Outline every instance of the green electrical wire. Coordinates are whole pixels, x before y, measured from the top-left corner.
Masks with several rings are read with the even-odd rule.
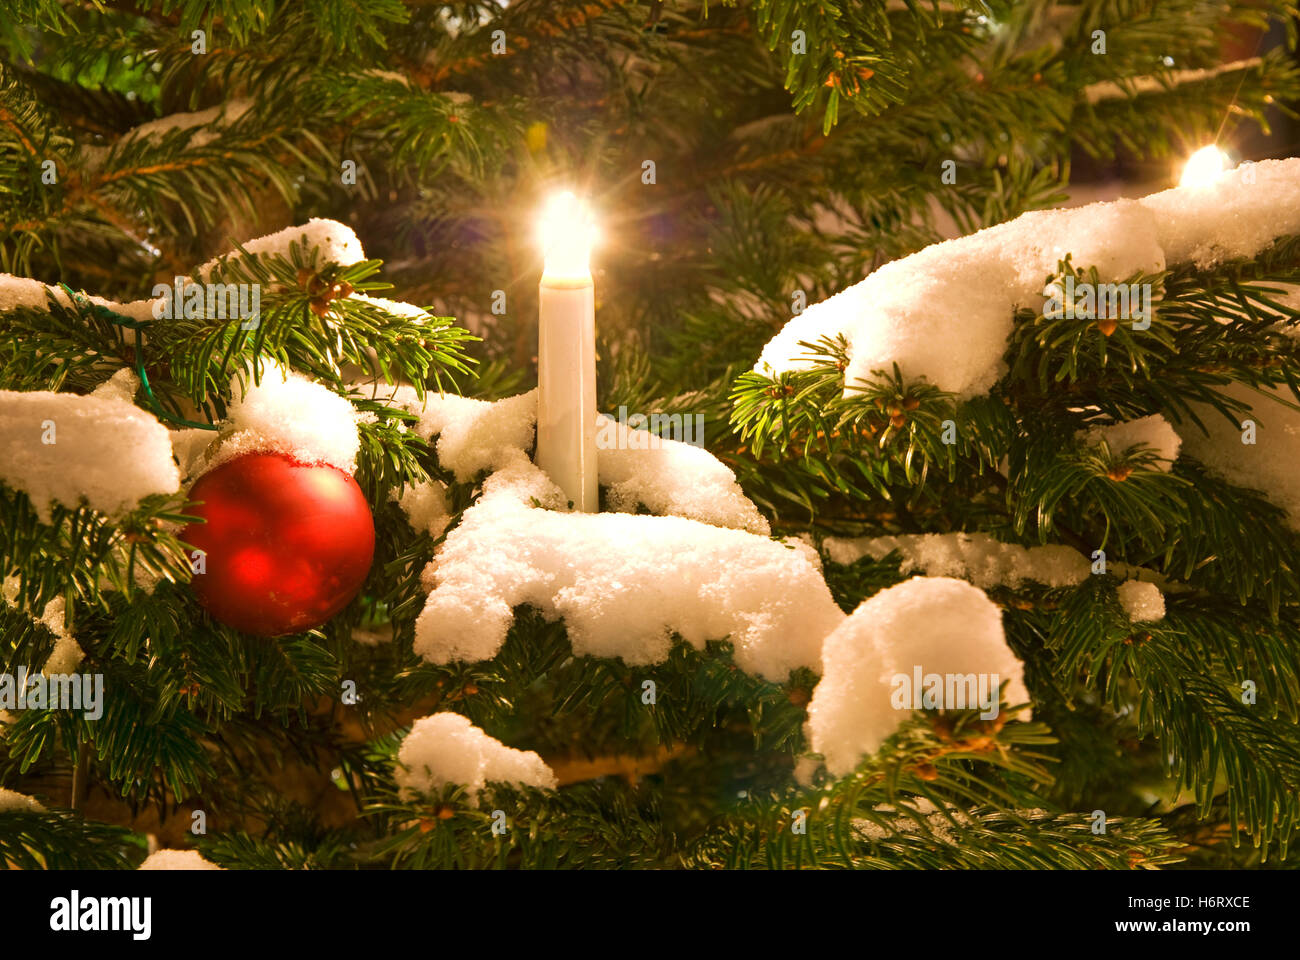
[[[168,413],[162,406],[153,391],[144,364],[144,360],[140,337],[137,337],[135,345],[135,369],[141,383],[149,407],[159,418],[176,424],[194,428],[217,431],[217,425],[194,421]],[[150,325],[147,321],[135,321],[104,306],[91,301],[83,295],[73,291],[65,282],[58,285],[75,301],[90,309],[97,316],[118,325],[132,329],[138,332],[147,330]]]

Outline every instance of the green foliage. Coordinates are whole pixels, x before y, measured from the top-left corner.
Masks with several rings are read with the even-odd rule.
[[[0,859],[18,869],[123,869],[129,866],[134,844],[132,834],[123,828],[87,820],[69,811],[55,810],[41,813],[9,812],[3,814],[3,827],[0,831]]]

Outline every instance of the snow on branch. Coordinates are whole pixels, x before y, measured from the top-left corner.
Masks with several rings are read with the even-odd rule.
[[[1135,580],[1129,580],[1119,585],[1117,595],[1123,610],[1132,622],[1152,622],[1162,620],[1166,612],[1164,597],[1157,584]]]
[[[437,437],[435,448],[441,465],[452,471],[458,481],[467,483],[482,471],[500,469],[516,461],[532,446],[536,421],[536,390],[513,397],[493,402],[447,394],[428,393],[422,401],[412,386],[381,387],[375,391],[378,397],[419,416],[419,422],[411,428],[421,438],[430,441]],[[355,389],[369,391],[376,389],[359,384]]]
[[[981,590],[964,581],[943,577],[917,577],[882,591],[865,601],[826,640],[822,655],[824,672],[809,704],[807,725],[812,750],[823,755],[829,773],[839,777],[851,772],[864,755],[873,754],[915,708],[979,708],[990,721],[1000,716],[998,687],[1005,682],[1004,701],[1013,707],[1030,700],[1022,678],[1023,667],[1006,643],[1000,610]]]
[[[107,515],[118,515],[134,508],[141,500],[149,495],[175,493],[180,487],[180,474],[173,460],[169,432],[155,417],[131,403],[120,391],[121,382],[116,377],[87,396],[43,391],[21,392],[0,390],[0,481],[27,494],[43,523],[51,520],[53,503],[75,510],[82,502]],[[131,394],[138,385],[129,371],[122,372],[132,380]]]
[[[816,363],[805,344],[843,335],[849,344],[844,393],[852,396],[876,370],[887,370],[896,362],[906,378],[922,378],[965,399],[986,393],[1004,373],[1003,354],[1017,308],[1042,309],[1045,281],[1069,253],[1076,268],[1095,267],[1102,280],[1119,282],[1138,274],[1161,273],[1168,265],[1193,264],[1202,269],[1232,258],[1252,258],[1278,238],[1300,233],[1300,159],[1243,164],[1207,186],[1178,187],[1137,200],[1102,202],[1071,209],[1028,212],[1013,220],[961,238],[939,243],[879,268],[862,281],[797,315],[766,345],[754,370],[769,375],[811,368]]]
[[[656,514],[679,516],[766,536],[771,528],[752,502],[744,495],[731,470],[700,446],[657,436],[600,414],[598,418],[598,471],[600,484],[608,488],[608,504],[611,509],[632,512],[640,503]]]
[[[289,256],[293,243],[302,241],[320,253],[324,260],[346,267],[365,260],[364,250],[355,233],[345,225],[328,219],[312,218],[305,224],[292,227],[243,243],[243,250],[249,254]],[[0,313],[19,308],[48,309],[47,293],[59,303],[69,307],[73,301],[62,288],[45,284],[37,280],[0,273]],[[145,299],[123,303],[92,295],[86,298],[94,304],[106,307],[137,322],[146,322],[157,319],[159,306],[164,298]],[[352,293],[351,298],[372,304],[397,315],[427,317],[425,310],[412,305]],[[232,250],[196,268],[189,279],[205,280],[223,261],[241,258],[240,250]],[[123,332],[128,343],[136,342],[137,332],[129,329]]]
[[[66,621],[66,599],[60,595],[47,602],[40,616],[31,615],[33,622],[46,628],[56,639],[55,647],[39,671],[48,677],[73,673],[85,657],[85,653],[68,628]],[[0,579],[0,602],[15,608],[19,606],[16,600],[20,579],[14,574]]]
[[[1123,83],[1105,81],[1092,84],[1084,88],[1084,97],[1090,103],[1094,104],[1108,100],[1125,99],[1144,94],[1164,92],[1176,87],[1216,78],[1224,74],[1253,68],[1262,65],[1262,57],[1253,57],[1219,65],[1208,69],[1193,69],[1171,70],[1161,75],[1130,78]]]
[[[326,387],[273,363],[263,365],[259,382],[255,384],[249,374],[237,375],[231,384],[232,401],[228,409],[228,420],[235,432],[225,438],[203,467],[205,471],[246,453],[268,451],[281,452],[305,463],[328,463],[348,473],[356,472],[356,457],[360,446],[357,411],[348,400]]]
[[[187,477],[241,453],[267,449],[285,452],[305,462],[325,462],[351,473],[356,469],[359,418],[351,404],[328,388],[271,363],[256,386],[245,373],[233,381],[227,437],[213,450],[214,434],[197,428],[171,431],[132,401],[141,384],[130,370],[123,370],[88,396],[44,391],[0,391],[0,482],[29,494],[42,520],[49,523],[53,503],[74,509],[82,503],[111,516],[131,510],[147,495],[178,492],[183,472]],[[365,259],[360,242],[351,228],[330,220],[314,219],[243,244],[245,253],[289,255],[292,244],[303,242],[331,261],[346,267]],[[70,308],[74,302],[64,289],[27,278],[0,274],[0,313],[19,309],[49,310],[51,301]],[[91,295],[88,300],[140,323],[157,320],[159,300],[147,299],[124,304]],[[400,316],[428,317],[420,307],[353,293],[353,297]],[[129,343],[144,342],[145,334],[126,326],[122,334]],[[193,272],[204,278],[222,261],[219,257]]]
[[[1093,426],[1079,434],[1078,439],[1086,446],[1095,447],[1104,442],[1113,456],[1120,456],[1134,447],[1147,447],[1158,462],[1155,468],[1168,473],[1181,450],[1181,440],[1173,426],[1162,415],[1154,414],[1149,416],[1108,425]]]
[[[145,871],[168,870],[222,870],[225,869],[203,858],[196,850],[159,849],[147,857],[137,869]]]
[[[1239,418],[1230,420],[1209,404],[1193,404],[1192,410],[1202,421],[1203,427],[1189,420],[1179,425],[1183,451],[1205,465],[1211,472],[1236,485],[1263,491],[1274,504],[1285,509],[1291,529],[1300,529],[1300,472],[1295,468],[1300,459],[1300,412],[1294,408],[1295,398],[1286,384],[1256,389],[1243,384],[1231,384],[1218,389],[1221,396],[1251,408]]]
[[[205,146],[219,137],[218,129],[237,123],[253,107],[253,101],[246,98],[235,98],[227,102],[201,111],[173,113],[144,123],[126,132],[119,138],[118,143],[123,144],[136,140],[158,138],[177,130],[196,130],[188,142],[192,146]]]
[[[8,812],[35,813],[41,813],[45,811],[45,807],[32,797],[0,787],[0,814]]]
[[[765,535],[770,532],[768,524],[737,484],[733,471],[702,447],[637,429],[610,417],[598,414],[597,431],[599,483],[606,488],[610,510],[633,512],[639,504],[656,514],[677,516]],[[379,387],[377,395],[421,417],[414,431],[425,440],[435,440],[439,462],[454,473],[457,480],[466,483],[482,472],[498,470],[517,462],[533,445],[536,422],[537,390],[494,402],[443,394],[429,394],[421,401],[412,387]],[[358,390],[374,391],[373,387],[356,386]]]
[[[56,303],[66,307],[73,306],[73,300],[61,287],[47,284],[37,280],[0,273],[0,313],[23,308],[45,311],[49,309],[49,297],[53,297]],[[86,298],[92,303],[122,314],[136,322],[152,318],[152,301],[146,300],[123,303],[93,295]],[[128,342],[132,342],[130,336],[134,332],[127,330]]]
[[[305,241],[308,247],[316,249],[325,260],[345,267],[353,265],[366,259],[360,240],[352,229],[336,221],[320,218],[312,218],[305,224],[287,228],[242,244],[243,251],[249,254],[278,255],[289,258],[291,246],[296,242]],[[206,278],[222,261],[242,256],[241,252],[237,250],[209,261],[194,271],[194,277],[201,279]]]
[[[488,477],[482,495],[449,534],[425,574],[431,592],[416,624],[415,650],[430,662],[481,661],[495,656],[504,642],[516,606],[529,602],[551,619],[564,619],[575,654],[619,658],[632,665],[656,664],[667,658],[674,632],[698,650],[709,640],[731,637],[740,669],[779,682],[794,668],[819,666],[822,639],[842,620],[811,548],[684,518],[560,512],[564,497],[542,472],[521,456],[513,465]]]
[[[963,578],[984,589],[996,586],[1018,587],[1027,580],[1054,587],[1079,584],[1090,575],[1090,563],[1084,555],[1070,547],[1062,545],[1027,547],[1000,542],[985,534],[947,533],[850,539],[828,538],[822,544],[824,552],[834,562],[847,565],[867,555],[878,561],[896,551],[902,559],[899,571],[905,574],[922,571],[932,576]]]
[[[447,784],[464,785],[474,805],[489,782],[499,782],[553,789],[557,786],[556,776],[536,752],[511,749],[472,724],[466,717],[450,712],[441,712],[416,720],[398,750],[395,780],[405,797],[439,792]]]

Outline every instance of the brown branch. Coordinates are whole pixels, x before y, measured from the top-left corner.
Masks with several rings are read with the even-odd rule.
[[[221,151],[216,157],[208,156],[193,157],[164,163],[121,169],[95,178],[92,189],[132,176],[178,171],[186,169],[211,165],[221,160],[231,160],[239,153],[264,144],[280,135],[281,131],[274,131],[250,142],[240,151]]]
[[[591,758],[566,756],[543,758],[554,773],[560,786],[581,782],[607,776],[618,776],[626,778],[631,785],[639,778],[657,772],[674,760],[695,754],[695,748],[685,744],[664,744],[651,755],[614,755]]]
[[[826,145],[828,141],[818,130],[813,130],[800,146],[763,155],[750,160],[722,168],[716,176],[720,178],[751,171],[776,164],[801,161],[816,156]]]

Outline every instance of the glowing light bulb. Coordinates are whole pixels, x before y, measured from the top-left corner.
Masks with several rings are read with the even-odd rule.
[[[552,197],[547,204],[540,221],[540,230],[544,259],[543,280],[553,279],[590,282],[590,253],[598,235],[589,207],[571,191],[565,191]]]
[[[1179,187],[1195,187],[1206,186],[1216,181],[1231,164],[1227,155],[1215,145],[1209,145],[1198,150],[1191,155],[1186,162],[1179,183]]]

